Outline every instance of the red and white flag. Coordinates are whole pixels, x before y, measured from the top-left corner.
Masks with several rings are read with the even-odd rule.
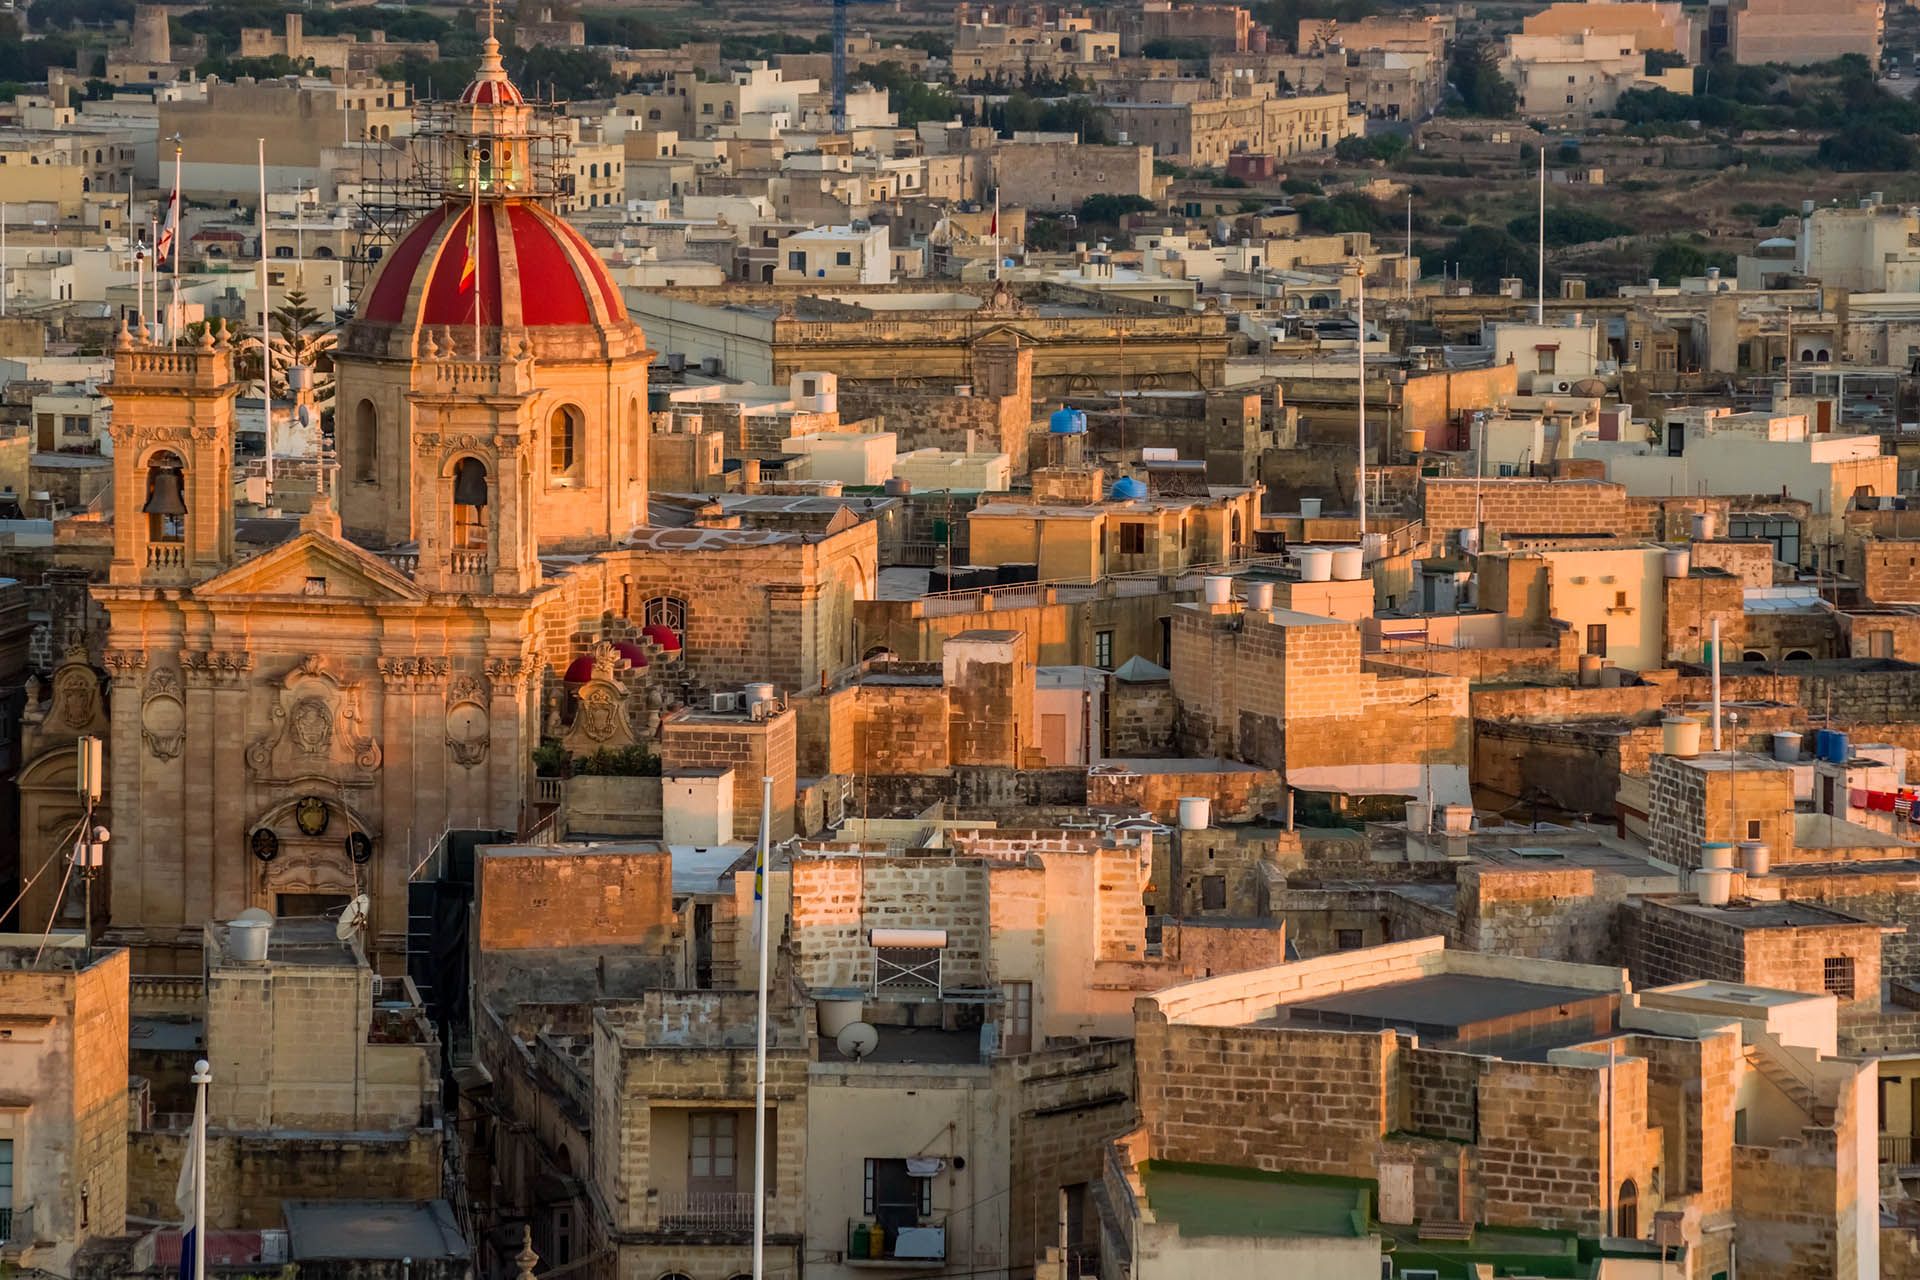
[[[180,194],[177,184],[172,192],[168,205],[167,215],[158,232],[155,250],[157,264],[168,260],[173,252],[179,226],[180,204]]]

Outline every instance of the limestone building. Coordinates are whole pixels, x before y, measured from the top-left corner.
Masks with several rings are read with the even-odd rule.
[[[107,692],[80,654],[27,711],[37,730],[22,782],[33,820],[28,867],[55,856],[59,824],[71,821],[71,740],[83,732],[107,735],[111,794],[133,818],[116,835],[100,913],[150,973],[199,967],[199,926],[256,907],[294,916],[334,911],[359,892],[373,901],[369,953],[390,969],[404,933],[406,876],[448,826],[515,831],[533,822],[531,754],[543,733],[582,754],[640,743],[693,680],[723,687],[761,679],[806,688],[854,661],[853,604],[875,590],[874,526],[854,520],[827,533],[648,529],[648,345],[594,251],[546,205],[553,185],[534,157],[532,112],[490,45],[439,146],[446,196],[385,255],[336,354],[340,471],[293,536],[248,559],[236,543],[232,500],[237,382],[225,333],[172,349],[126,332],[114,352],[114,521],[111,571],[93,595],[106,612]]]

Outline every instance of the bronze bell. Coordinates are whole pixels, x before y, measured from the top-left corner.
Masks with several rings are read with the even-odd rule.
[[[184,502],[181,471],[176,468],[162,468],[150,472],[148,497],[142,509],[145,514],[179,517],[188,513]]]
[[[454,484],[454,501],[456,505],[483,508],[488,504],[487,474],[485,465],[476,458],[462,458],[457,465]]]

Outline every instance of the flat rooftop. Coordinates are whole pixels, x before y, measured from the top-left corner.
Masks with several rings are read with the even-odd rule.
[[[1720,906],[1706,905],[1691,899],[1649,897],[1645,901],[1652,905],[1711,920],[1743,930],[1845,926],[1852,927],[1872,923],[1861,918],[1805,902],[1765,901],[1742,901]]]
[[[819,1039],[819,1061],[824,1062],[850,1063],[858,1061],[887,1064],[965,1066],[982,1065],[981,1034],[978,1030],[954,1030],[877,1025],[878,1046],[863,1059],[850,1058],[840,1053],[835,1040],[824,1036]]]
[[[291,1259],[296,1262],[425,1259],[465,1259],[471,1252],[444,1200],[422,1202],[357,1200],[325,1201],[291,1200],[283,1203]]]
[[[1257,1025],[1360,1030],[1392,1029],[1420,1035],[1441,1044],[1489,1051],[1535,1049],[1580,1042],[1612,1030],[1619,999],[1616,993],[1531,983],[1479,975],[1449,972],[1290,1004]]]
[[[1358,1238],[1368,1230],[1369,1187],[1360,1180],[1321,1178],[1309,1180],[1239,1167],[1146,1161],[1138,1167],[1150,1209],[1160,1222],[1174,1225],[1183,1237],[1279,1237],[1312,1236]]]

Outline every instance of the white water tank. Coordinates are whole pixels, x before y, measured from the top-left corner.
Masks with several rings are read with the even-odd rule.
[[[1688,717],[1668,717],[1662,720],[1663,738],[1663,752],[1668,755],[1683,758],[1692,758],[1699,754],[1702,726],[1699,720]]]
[[[236,919],[229,923],[228,946],[229,951],[236,962],[250,964],[260,964],[266,962],[272,924],[262,920]]]
[[[1204,830],[1210,826],[1210,800],[1205,797],[1181,797],[1178,802],[1178,827],[1183,830]]]
[[[1715,524],[1713,515],[1709,512],[1701,512],[1692,514],[1691,521],[1691,535],[1693,540],[1698,541],[1712,540],[1715,536]]]
[[[775,685],[769,682],[756,682],[744,686],[744,705],[749,715],[757,718],[771,711],[775,703]]]
[[[1438,806],[1436,811],[1437,827],[1444,833],[1451,835],[1466,834],[1472,830],[1473,809],[1471,805],[1461,804],[1447,804]]]
[[[1733,872],[1730,868],[1701,868],[1695,874],[1695,883],[1698,901],[1702,906],[1724,906],[1730,901]]]
[[[1334,552],[1328,548],[1314,547],[1302,547],[1295,553],[1301,582],[1327,582],[1332,575]]]
[[[1310,519],[1317,518],[1321,515],[1322,499],[1303,497],[1299,499],[1300,514],[1303,518]]]
[[[1589,654],[1581,654],[1578,661],[1578,684],[1582,687],[1598,687],[1603,660],[1599,655]]]
[[[1799,760],[1803,735],[1797,731],[1783,730],[1772,733],[1773,758],[1778,761],[1793,763]]]
[[[1204,580],[1204,596],[1206,604],[1213,605],[1229,603],[1231,599],[1232,581],[1230,577],[1219,575],[1209,575]]]
[[[1708,842],[1702,845],[1702,867],[1712,869],[1731,869],[1734,865],[1734,846],[1726,842]]]
[[[1267,611],[1273,607],[1273,583],[1269,581],[1249,581],[1244,586],[1244,600],[1246,609],[1253,611]]]
[[[1356,546],[1335,548],[1331,554],[1331,570],[1333,579],[1341,581],[1352,581],[1361,579],[1364,574],[1364,558],[1362,549]]]
[[[864,1002],[860,999],[822,999],[816,1002],[816,1009],[819,1033],[824,1038],[834,1038],[849,1025],[862,1020],[864,1012]]]
[[[1663,559],[1665,577],[1671,579],[1686,578],[1690,570],[1690,552],[1684,549],[1672,549],[1665,551]]]
[[[1407,801],[1406,806],[1406,823],[1409,830],[1416,832],[1425,832],[1429,829],[1430,807],[1428,803],[1423,801]]]
[[[1770,869],[1770,848],[1765,842],[1756,840],[1740,841],[1740,865],[1748,877],[1765,877]]]

